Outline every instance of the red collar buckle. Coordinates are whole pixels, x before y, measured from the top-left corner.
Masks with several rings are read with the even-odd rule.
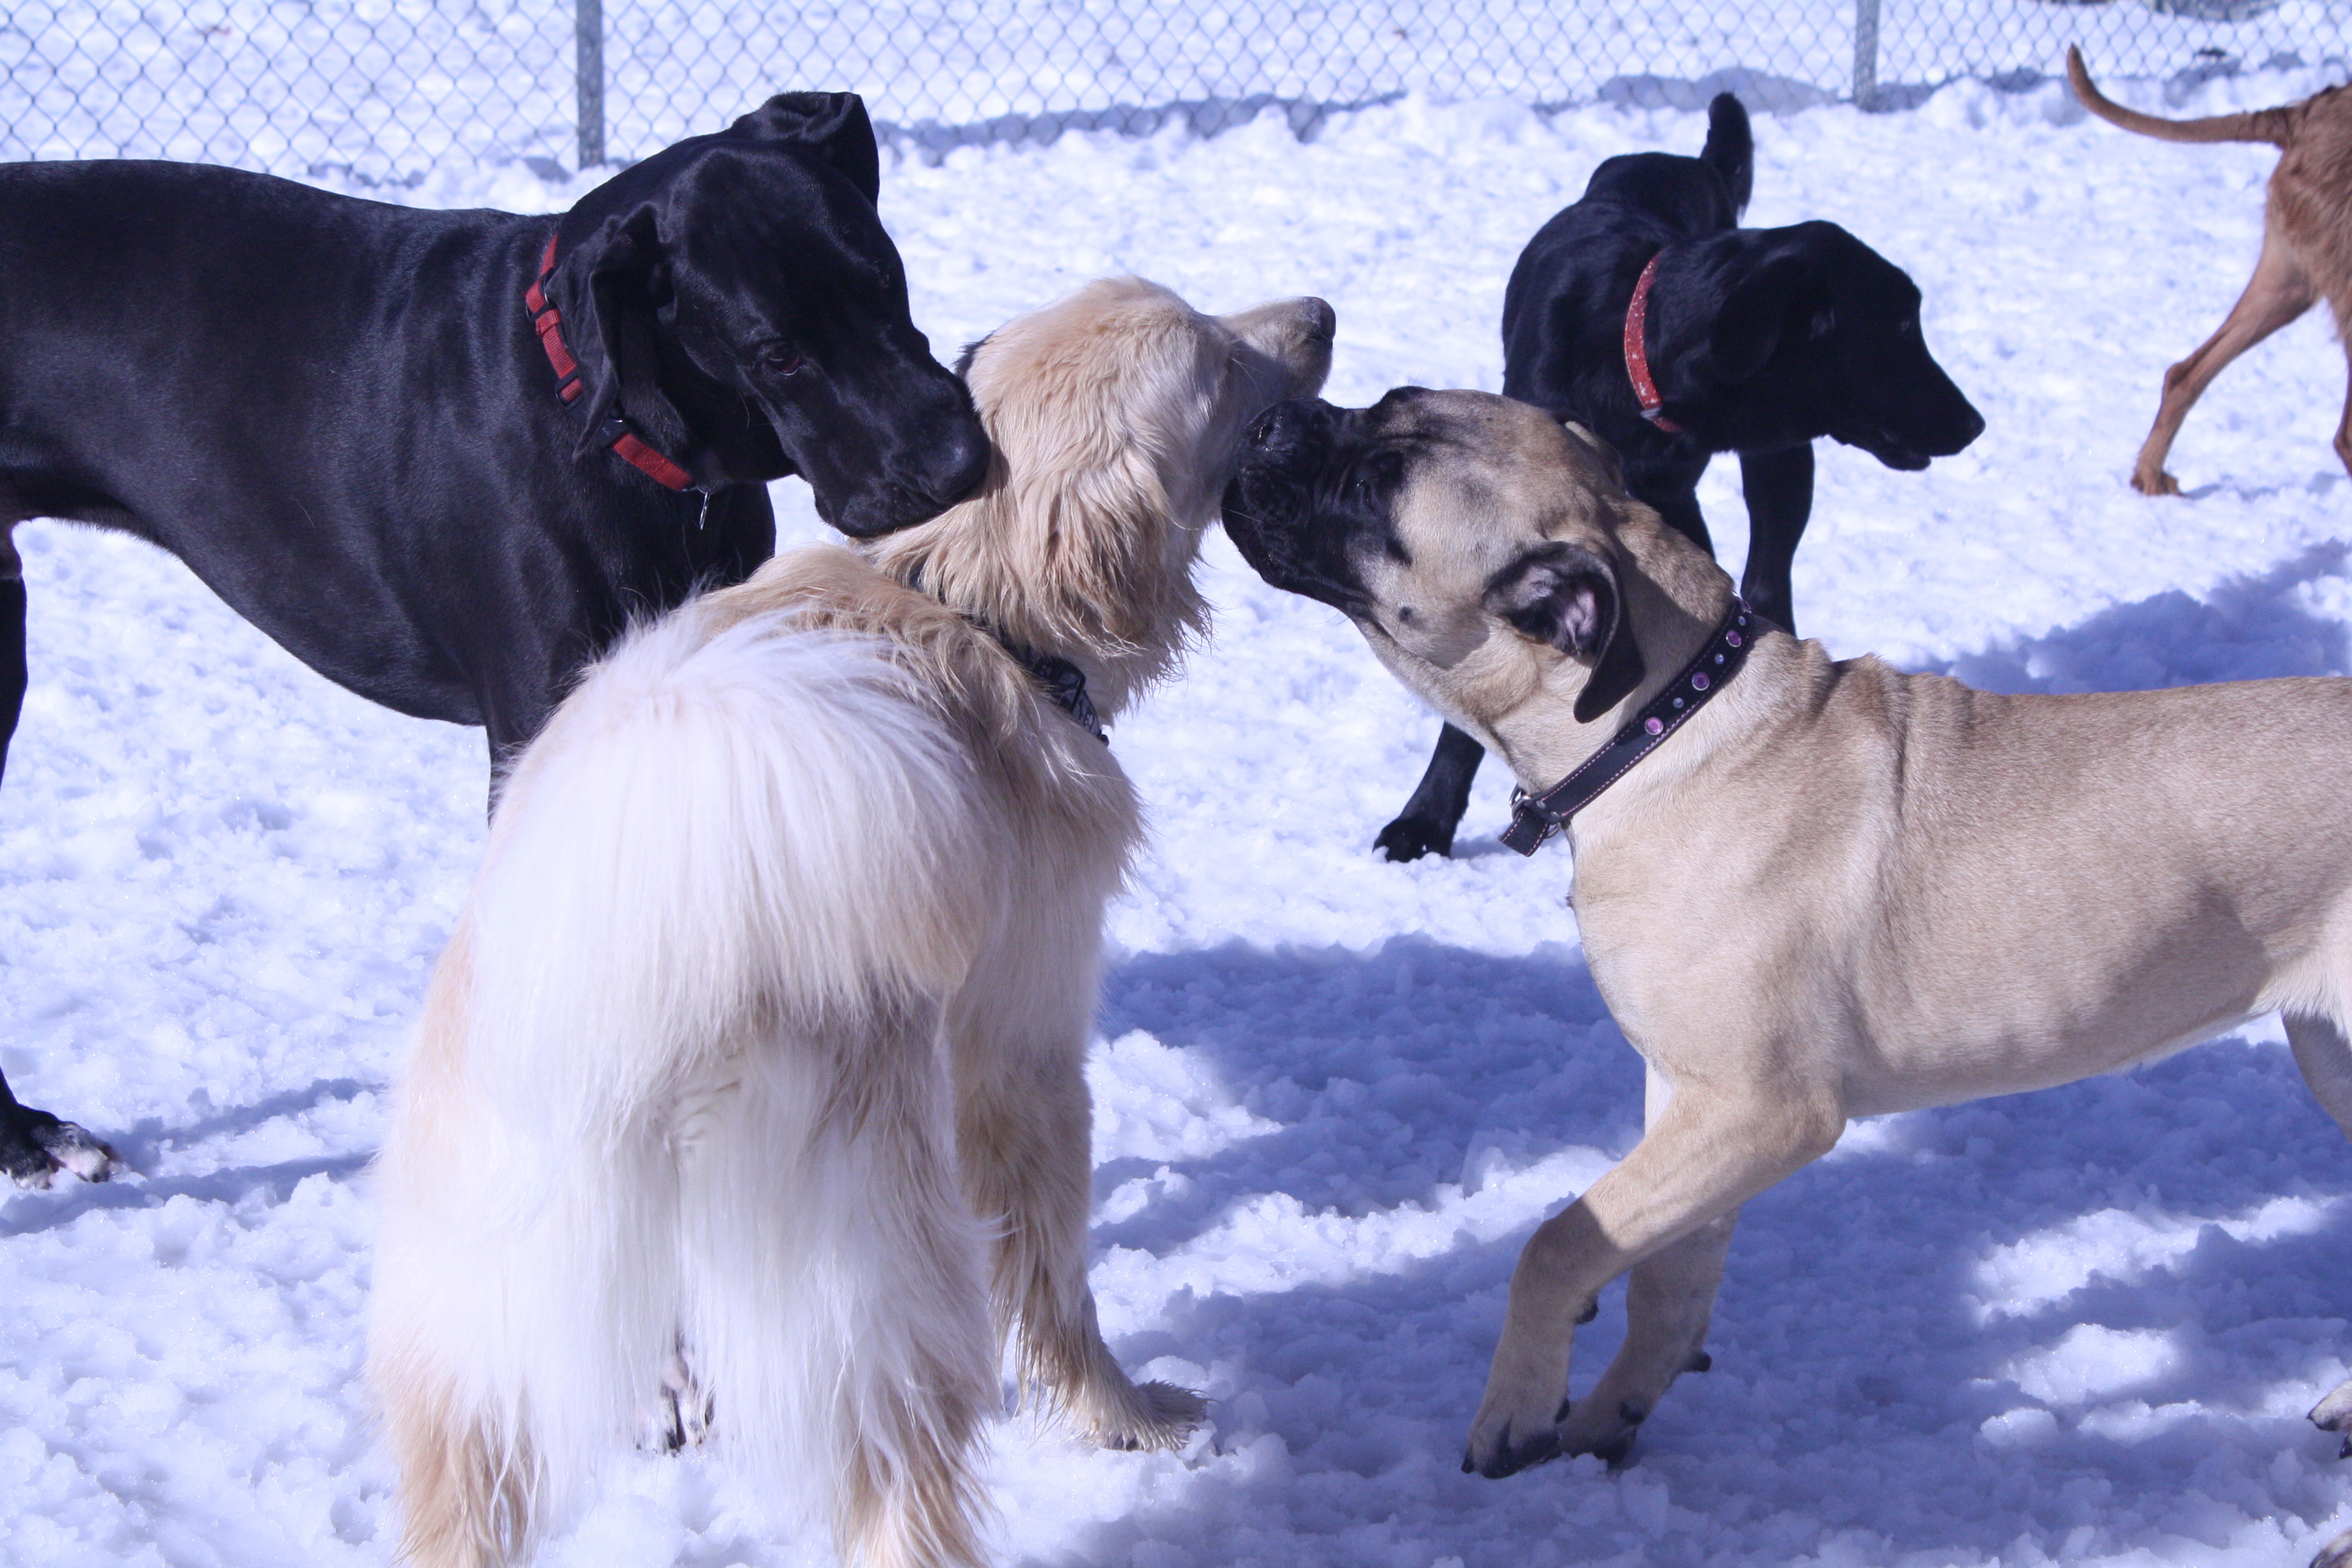
[[[556,265],[557,237],[550,232],[536,278],[527,289],[523,299],[542,346],[556,375],[558,396],[568,405],[580,398],[584,390],[578,364],[564,341],[560,314],[548,302],[544,287]],[[622,415],[614,417],[601,425],[597,436],[624,460],[669,490],[683,491],[693,485],[690,472],[639,436]]]

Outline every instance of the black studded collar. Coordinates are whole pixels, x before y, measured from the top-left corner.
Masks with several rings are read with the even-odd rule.
[[[1042,689],[1046,696],[1106,747],[1109,741],[1089,691],[1084,672],[1071,660],[1015,642],[990,620],[975,613],[959,610],[963,619],[993,639],[1011,659],[1020,664]],[[905,580],[908,587],[930,596],[918,562]]]
[[[1743,665],[1754,638],[1754,615],[1744,600],[1736,596],[1713,637],[1683,670],[1605,745],[1551,789],[1537,797],[1515,788],[1513,819],[1501,842],[1522,855],[1533,855],[1542,843],[1651,752],[1731,680]]]

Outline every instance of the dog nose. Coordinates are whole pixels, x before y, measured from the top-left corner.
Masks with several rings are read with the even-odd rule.
[[[1308,405],[1299,400],[1287,400],[1271,405],[1253,420],[1245,436],[1245,443],[1249,449],[1260,450],[1282,447],[1295,440],[1303,425]]]
[[[972,418],[948,432],[931,452],[932,482],[929,487],[931,499],[937,500],[942,508],[959,501],[979,486],[987,472],[992,455],[992,445],[976,418]]]
[[[1306,296],[1301,302],[1310,334],[1319,339],[1329,340],[1336,335],[1336,311],[1328,302],[1314,296]]]

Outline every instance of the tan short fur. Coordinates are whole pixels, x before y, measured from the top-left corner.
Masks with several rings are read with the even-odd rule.
[[[1552,1452],[1620,1451],[1671,1382],[1698,1358],[1739,1205],[1833,1147],[1849,1118],[2051,1085],[2149,1060],[2266,1011],[2282,1010],[2296,1061],[2323,1106],[2352,1135],[2352,680],[2282,679],[2157,691],[2055,696],[1989,694],[1768,630],[1717,697],[1571,821],[1575,911],[1595,983],[1648,1068],[1645,1136],[1624,1161],[1530,1240],[1513,1276],[1505,1328],[1470,1438],[1468,1462],[1495,1475]],[[1396,405],[1392,435],[1412,458],[1390,512],[1400,551],[1365,549],[1353,561],[1374,608],[1356,624],[1406,685],[1504,756],[1531,794],[1548,789],[1598,748],[1697,653],[1724,614],[1733,588],[1715,562],[1624,493],[1602,451],[1534,409],[1485,394],[1441,391]],[[1549,540],[1581,545],[1607,562],[1647,674],[1637,690],[1587,724],[1571,715],[1593,664],[1519,632],[1486,607],[1497,575]],[[1629,1338],[1596,1389],[1560,1418],[1574,1329],[1604,1283],[1630,1270]],[[2313,1414],[2338,1430],[2352,1422],[2350,1384]]]

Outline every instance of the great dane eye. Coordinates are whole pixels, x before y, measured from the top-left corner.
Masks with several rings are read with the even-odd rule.
[[[760,358],[765,368],[778,374],[788,376],[802,369],[804,363],[803,356],[790,343],[776,342],[767,345],[760,350]]]

